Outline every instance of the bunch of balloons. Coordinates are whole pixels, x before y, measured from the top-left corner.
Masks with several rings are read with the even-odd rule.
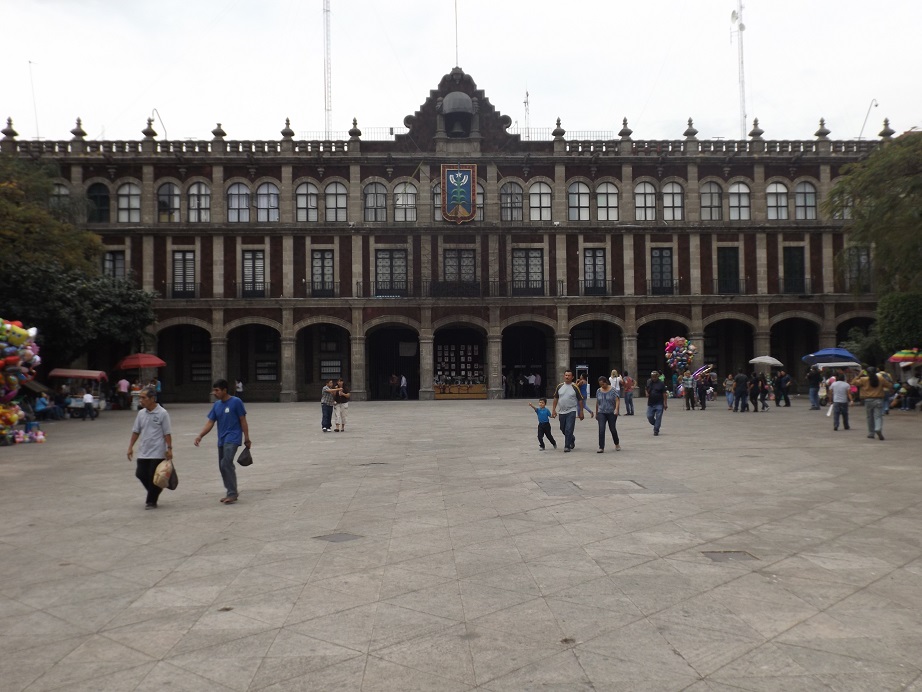
[[[665,355],[668,366],[674,370],[683,371],[689,367],[693,362],[697,347],[690,342],[686,337],[681,336],[677,336],[670,339],[665,345]]]
[[[23,441],[40,441],[14,434],[13,428],[24,416],[24,412],[12,401],[18,394],[22,383],[33,379],[35,374],[34,370],[41,362],[38,352],[39,348],[34,339],[37,332],[36,328],[25,329],[21,322],[0,319],[0,441],[12,442]]]

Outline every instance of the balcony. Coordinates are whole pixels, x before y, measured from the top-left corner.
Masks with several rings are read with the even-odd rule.
[[[372,296],[380,298],[403,298],[411,295],[410,286],[408,282],[404,280],[402,281],[372,281],[370,287],[372,292]]]
[[[428,280],[423,282],[423,295],[427,297],[442,298],[455,298],[480,297],[484,296],[482,283],[478,281],[458,281]]]
[[[617,288],[616,281],[612,279],[595,279],[591,280],[583,280],[579,281],[579,296],[610,296],[619,295],[619,289]]]
[[[242,282],[236,284],[237,290],[237,297],[245,299],[256,299],[268,297],[272,283],[266,282]]]
[[[647,295],[656,296],[679,295],[679,283],[677,279],[664,280],[664,279],[647,280]]]
[[[783,294],[804,295],[812,295],[811,278],[800,275],[787,275],[781,278],[781,291]]]
[[[170,299],[196,299],[200,298],[201,290],[200,292],[201,284],[193,282],[181,282],[177,283],[166,284],[164,297]]]
[[[739,278],[718,278],[713,281],[713,295],[740,295],[746,293],[746,280]]]
[[[311,298],[340,298],[340,282],[316,281],[311,282],[306,281],[302,283],[303,293],[300,297]]]

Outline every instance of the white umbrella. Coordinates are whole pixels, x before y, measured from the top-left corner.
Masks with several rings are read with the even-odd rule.
[[[773,357],[765,355],[767,356],[758,356],[754,358],[749,361],[750,364],[757,364],[766,365],[774,367],[779,367],[783,366],[783,363],[777,359]]]

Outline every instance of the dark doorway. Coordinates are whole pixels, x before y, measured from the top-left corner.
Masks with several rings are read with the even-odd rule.
[[[413,330],[403,327],[382,327],[368,335],[366,342],[367,388],[369,400],[382,400],[391,398],[389,379],[393,373],[399,378],[405,376],[408,383],[408,398],[418,400],[420,385],[420,359],[418,334]]]
[[[518,398],[540,396],[554,385],[548,381],[558,377],[550,370],[552,366],[548,356],[553,354],[553,349],[549,348],[548,342],[552,335],[549,328],[536,325],[515,325],[504,329],[502,341],[502,371],[505,378],[505,398]],[[531,374],[538,374],[541,379],[541,384],[536,393],[528,384],[527,377]]]

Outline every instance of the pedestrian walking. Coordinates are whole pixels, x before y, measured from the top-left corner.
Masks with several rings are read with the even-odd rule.
[[[329,378],[322,389],[321,398],[321,405],[322,415],[321,426],[323,432],[330,432],[332,428],[332,420],[335,397],[339,390],[334,385],[334,379]]]
[[[580,420],[584,420],[584,415],[578,404],[582,401],[582,395],[573,380],[573,371],[567,370],[564,374],[564,381],[556,386],[553,402],[551,418],[557,418],[559,413],[559,426],[564,436],[565,447],[564,452],[571,452],[575,447],[575,436],[574,432],[576,417],[578,416]]]
[[[339,378],[337,382],[337,389],[339,390],[334,396],[334,400],[332,416],[333,424],[335,425],[334,432],[345,431],[348,406],[351,394],[343,379]]]
[[[775,383],[775,406],[781,406],[781,401],[783,398],[785,407],[790,407],[789,389],[792,379],[790,375],[786,371],[781,369]]]
[[[845,430],[850,430],[849,419],[849,407],[852,402],[851,387],[846,381],[842,374],[838,374],[835,380],[829,387],[831,394],[833,410],[833,417],[834,431],[838,431],[841,417]]]
[[[734,403],[734,395],[735,383],[733,374],[731,372],[724,381],[723,384],[724,390],[728,408],[728,411],[732,411]]]
[[[219,468],[227,494],[219,500],[226,505],[237,502],[239,495],[234,459],[238,448],[242,443],[248,450],[252,444],[250,439],[245,407],[240,399],[228,393],[228,382],[224,379],[219,379],[213,383],[213,394],[216,400],[208,414],[208,422],[194,441],[196,448],[200,445],[202,438],[208,434],[217,423],[218,430],[218,456]]]
[[[242,397],[244,390],[244,384],[241,378],[237,378],[235,382],[235,391],[234,395],[242,401]]]
[[[620,396],[618,392],[611,384],[609,379],[603,376],[598,379],[599,386],[595,395],[595,417],[598,423],[599,437],[599,448],[596,453],[604,453],[606,426],[610,432],[616,451],[620,451],[620,441],[616,426],[618,416],[620,412]]]
[[[93,421],[98,416],[95,407],[94,397],[91,391],[82,388],[79,393],[82,399],[84,406],[82,419],[85,421],[88,419]]]
[[[868,367],[865,374],[852,380],[851,384],[857,387],[858,394],[865,407],[868,431],[867,437],[871,439],[876,435],[881,442],[885,439],[882,433],[883,417],[883,403],[888,389],[892,388],[892,382],[887,374],[881,373],[874,367]]]
[[[406,376],[403,373],[400,377],[400,381],[399,398],[402,400],[408,400],[408,384]]]
[[[635,380],[631,377],[629,375],[628,371],[624,371],[622,378],[622,398],[624,403],[625,415],[630,416],[634,416],[634,390],[636,386]]]
[[[689,370],[685,370],[681,382],[685,404],[686,411],[695,410],[695,383]]]
[[[544,438],[546,437],[555,449],[557,448],[556,441],[552,435],[550,422],[551,412],[546,406],[547,401],[546,398],[539,398],[537,407],[529,402],[529,406],[535,411],[538,421],[537,435],[539,443],[539,449],[544,452],[545,448]]]
[[[664,381],[660,379],[660,375],[658,371],[652,370],[646,387],[648,396],[647,418],[649,423],[653,426],[653,432],[654,436],[658,436],[660,431],[662,419],[664,411],[668,409],[668,389]]]
[[[150,510],[155,509],[162,489],[153,483],[153,478],[157,467],[164,459],[173,460],[172,448],[171,423],[169,413],[156,402],[156,390],[150,387],[141,391],[139,399],[141,408],[138,412],[133,426],[127,451],[127,457],[130,462],[133,457],[135,444],[138,443],[138,457],[136,463],[136,476],[147,491],[145,509]]]

